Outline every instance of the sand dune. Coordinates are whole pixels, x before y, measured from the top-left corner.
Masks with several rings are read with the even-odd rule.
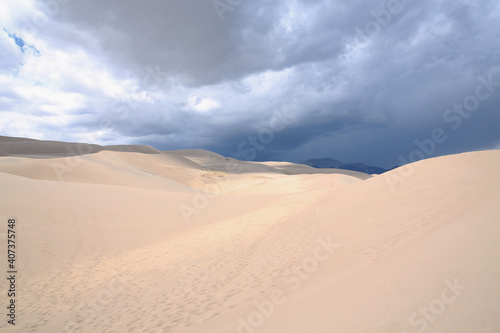
[[[150,146],[138,145],[120,145],[102,146],[94,144],[78,143],[71,143],[55,141],[49,141],[10,137],[0,136],[0,156],[23,155],[29,155],[34,157],[39,156],[41,157],[57,155],[68,156],[72,156],[96,153],[102,151],[111,151],[136,152],[146,154],[161,154],[161,152]]]
[[[92,147],[92,151],[70,154],[67,149],[77,150],[78,144],[0,137],[0,172],[2,220],[0,261],[6,264],[7,218],[17,218],[18,286],[16,327],[0,321],[1,332],[245,332],[498,332],[500,328],[500,248],[499,243],[500,151],[482,151],[425,160],[376,176],[331,170],[314,173],[315,169],[291,163],[239,161],[202,150],[161,152],[145,146]],[[0,292],[6,305],[7,285],[2,283]]]
[[[300,174],[340,174],[354,177],[360,179],[364,180],[369,178],[373,176],[364,173],[350,170],[327,168],[318,169],[304,164],[299,164],[287,162],[261,162],[261,164],[267,165],[279,170],[287,174],[297,175]]]
[[[275,173],[280,174],[284,173],[280,170],[263,164],[238,160],[207,151],[196,149],[190,149],[186,150],[179,150],[166,153],[179,155],[189,159],[205,167],[215,171],[225,172],[235,174],[262,173]]]

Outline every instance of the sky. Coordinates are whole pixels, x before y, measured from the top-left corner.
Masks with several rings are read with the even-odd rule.
[[[143,1],[121,0],[1,0],[0,5],[0,135],[52,140],[103,144],[146,144],[161,150],[193,148],[205,149],[244,160],[270,160],[299,162],[313,158],[331,157],[346,162],[362,162],[388,168],[424,158],[475,150],[500,149],[500,0],[353,0],[349,1],[319,0],[147,0]]]

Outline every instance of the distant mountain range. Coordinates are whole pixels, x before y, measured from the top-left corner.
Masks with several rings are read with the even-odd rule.
[[[386,169],[378,167],[368,165],[361,163],[346,163],[330,158],[321,158],[319,159],[310,159],[302,163],[310,166],[316,168],[332,168],[348,170],[356,171],[365,173],[370,174],[382,174],[392,169]]]

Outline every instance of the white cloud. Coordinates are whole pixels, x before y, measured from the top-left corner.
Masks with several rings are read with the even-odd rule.
[[[8,36],[7,32],[1,29],[0,25],[0,73],[4,72],[9,74],[14,72],[20,64],[22,60],[22,53],[18,46],[16,45],[14,40]]]
[[[221,105],[217,100],[210,98],[202,98],[195,96],[190,96],[187,103],[189,107],[199,112],[207,112],[220,107]]]

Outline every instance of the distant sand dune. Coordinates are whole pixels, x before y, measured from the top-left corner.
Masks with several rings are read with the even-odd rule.
[[[161,152],[149,146],[135,145],[122,145],[102,146],[94,144],[76,143],[70,143],[55,141],[46,141],[29,139],[0,136],[0,156],[19,155],[30,155],[42,157],[56,155],[71,156],[96,153],[105,150],[112,151],[135,152],[146,154],[161,154]]]
[[[143,146],[92,146],[93,151],[75,155],[66,151],[78,148],[78,144],[0,137],[0,209],[2,213],[0,262],[6,263],[6,218],[17,218],[19,284],[17,326],[10,327],[3,318],[0,324],[1,332],[175,332],[226,333],[277,332],[500,332],[500,244],[500,176],[500,151],[482,151],[442,157],[417,162],[375,177],[350,171],[330,169],[315,173],[313,168],[287,162],[244,162],[201,150],[162,152]],[[6,305],[6,286],[3,282],[0,292]]]

